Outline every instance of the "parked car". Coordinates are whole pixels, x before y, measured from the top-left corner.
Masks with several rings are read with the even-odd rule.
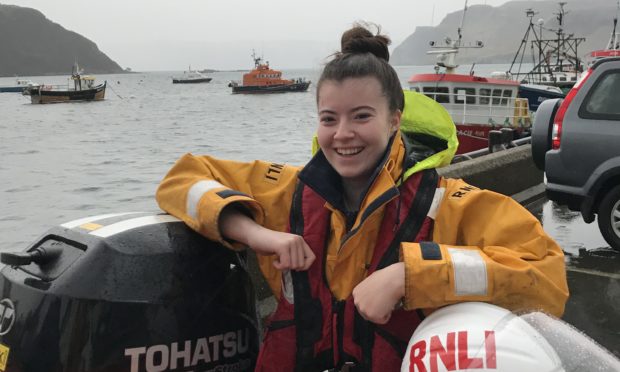
[[[620,250],[620,58],[607,58],[597,62],[586,71],[564,99],[554,99],[543,101],[536,113],[532,135],[532,155],[537,167],[546,172],[546,193],[548,198],[573,210],[580,211],[585,222],[592,223],[597,215],[600,232],[613,249]]]

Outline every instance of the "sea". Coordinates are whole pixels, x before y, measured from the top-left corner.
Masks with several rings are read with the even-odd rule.
[[[228,85],[231,80],[240,80],[243,72],[237,71],[211,73],[212,82],[204,84],[172,84],[172,77],[180,72],[168,71],[95,76],[98,82],[106,81],[108,85],[105,101],[31,105],[29,98],[17,93],[0,93],[0,251],[21,251],[52,227],[79,218],[110,213],[141,211],[159,212],[154,196],[158,183],[179,157],[188,152],[242,161],[259,159],[302,166],[311,158],[311,140],[317,124],[315,84],[307,92],[265,95],[233,95]],[[569,217],[557,219],[554,214],[557,208],[547,206],[539,212],[539,218],[546,220],[545,226],[571,250],[583,248],[584,244],[594,248],[606,245],[595,233],[592,243],[583,244],[583,234],[576,236],[566,233],[575,219],[573,212],[561,211]],[[487,76],[494,71],[507,71],[508,65],[469,65],[460,67],[460,72]],[[396,68],[404,88],[408,79],[414,73],[433,72],[432,66],[401,66]],[[321,73],[318,69],[284,70],[283,75],[290,78],[305,77],[315,83]],[[35,76],[25,77],[42,84],[66,84],[68,76]],[[13,84],[16,78],[0,78],[0,85]]]

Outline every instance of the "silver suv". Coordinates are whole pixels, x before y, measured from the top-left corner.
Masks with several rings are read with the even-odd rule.
[[[597,213],[599,228],[603,236],[612,248],[620,250],[620,58],[609,58],[598,61],[586,71],[564,99],[555,99],[544,101],[537,110],[532,135],[532,155],[537,167],[546,173],[546,192],[549,199],[568,206],[572,210],[581,211],[584,221],[588,223],[593,222]]]

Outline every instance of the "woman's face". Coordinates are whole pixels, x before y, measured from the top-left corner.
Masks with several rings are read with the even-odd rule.
[[[390,112],[387,97],[383,95],[381,85],[375,77],[364,77],[362,78],[348,78],[340,82],[329,80],[322,82],[318,96],[318,113],[319,123],[317,133],[319,144],[328,161],[343,179],[354,181],[366,181],[372,174],[376,165],[383,154],[391,136],[400,128],[400,111]]]

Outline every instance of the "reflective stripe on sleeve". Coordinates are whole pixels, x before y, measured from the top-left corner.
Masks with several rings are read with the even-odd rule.
[[[480,253],[476,250],[472,250],[453,248],[448,248],[448,253],[450,254],[454,272],[455,288],[455,294],[459,296],[476,295],[486,296],[488,289],[488,280],[486,264]]]
[[[439,205],[440,205],[446,190],[445,188],[437,188],[434,194],[433,199],[431,205],[427,214],[428,217],[434,220],[436,216]]]
[[[187,199],[186,209],[187,213],[191,218],[196,219],[198,218],[198,205],[203,195],[207,192],[214,189],[219,188],[225,188],[222,184],[214,180],[203,180],[196,183],[192,186],[188,192]]]

